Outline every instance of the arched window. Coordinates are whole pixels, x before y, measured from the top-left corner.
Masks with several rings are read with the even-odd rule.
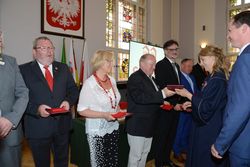
[[[241,12],[241,11],[250,10],[250,0],[228,0],[228,22],[237,14]],[[230,69],[231,70],[233,65],[237,58],[238,52],[239,54],[239,50],[238,48],[234,48],[232,47],[230,42],[228,42],[227,47],[227,58],[231,64]]]
[[[236,14],[240,13],[241,11],[250,10],[250,0],[229,0],[228,7],[228,21],[233,18]],[[227,51],[229,55],[234,55],[238,53],[240,49],[231,47],[231,45],[228,41],[228,48],[227,46],[228,50]]]
[[[106,0],[106,47],[107,47],[114,51],[116,66],[114,73],[114,75],[118,82],[121,81],[126,81],[128,77],[128,73],[129,51],[129,41],[131,40],[141,42],[145,42],[146,40],[146,0]]]

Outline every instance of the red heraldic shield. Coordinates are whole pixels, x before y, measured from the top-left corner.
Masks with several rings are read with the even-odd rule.
[[[76,31],[80,29],[82,23],[81,22],[81,17],[82,9],[81,0],[46,0],[46,19],[50,26],[55,27],[63,29],[64,31],[67,30],[71,30]]]

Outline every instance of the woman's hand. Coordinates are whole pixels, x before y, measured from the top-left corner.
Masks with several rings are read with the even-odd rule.
[[[190,100],[191,100],[193,95],[188,91],[184,88],[182,89],[175,89],[175,92],[179,95],[185,97],[186,97]]]
[[[186,109],[192,106],[192,105],[190,101],[187,101],[183,103],[182,106],[183,110],[188,110]]]
[[[164,105],[170,105],[170,102],[166,101],[164,101]]]
[[[104,116],[103,114],[105,120],[106,119],[108,121],[114,121],[117,119],[115,118],[111,115],[117,113],[115,112],[104,112]]]
[[[174,110],[178,111],[182,111],[182,105],[181,104],[177,104],[174,106]]]

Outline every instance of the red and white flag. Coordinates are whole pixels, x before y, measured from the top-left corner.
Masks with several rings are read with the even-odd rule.
[[[75,83],[77,83],[79,87],[79,82],[79,81],[77,68],[75,54],[73,42],[74,42],[72,38],[71,40],[69,52],[69,67],[75,81]]]
[[[82,85],[84,80],[84,58],[85,60],[87,50],[85,49],[87,49],[86,44],[86,38],[83,42],[82,56],[81,59],[80,69],[79,84]]]

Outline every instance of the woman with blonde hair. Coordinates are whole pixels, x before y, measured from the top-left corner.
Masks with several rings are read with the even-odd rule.
[[[113,64],[112,63],[113,53],[109,51],[99,50],[93,56],[91,61],[93,74],[84,82],[82,89],[80,93],[79,101],[77,109],[80,115],[86,117],[86,123],[85,123],[87,138],[89,145],[90,150],[91,166],[94,167],[118,167],[118,154],[119,122],[111,115],[119,110],[118,104],[120,100],[120,94],[117,88],[115,80],[109,75],[111,72]]]
[[[183,103],[183,108],[186,108],[192,106],[192,118],[193,122],[190,135],[189,148],[188,152],[187,157],[186,167],[223,167],[227,166],[227,157],[221,160],[216,159],[211,156],[210,148],[219,133],[222,126],[224,110],[227,102],[227,80],[229,76],[228,68],[226,66],[223,52],[220,48],[213,46],[208,46],[200,50],[199,56],[202,65],[209,74],[205,80],[202,87],[201,92],[193,95],[185,89],[176,89],[176,93],[180,95],[189,99],[191,101]]]

